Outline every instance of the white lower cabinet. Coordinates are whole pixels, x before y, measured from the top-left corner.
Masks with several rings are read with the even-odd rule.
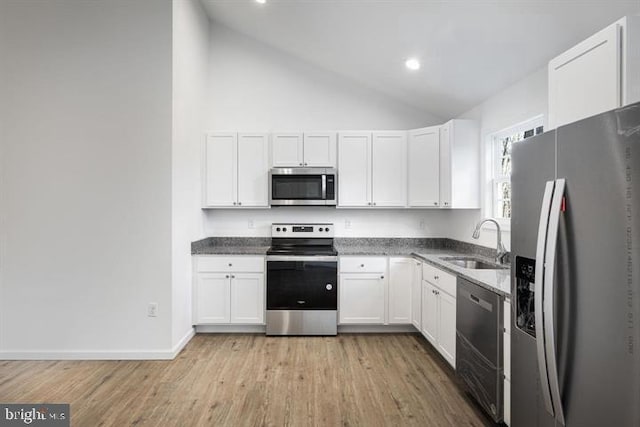
[[[236,273],[231,275],[230,292],[231,307],[230,318],[230,323],[239,324],[262,324],[264,321],[264,273]]]
[[[391,257],[389,261],[388,323],[391,324],[412,324],[412,284],[414,276],[414,269],[415,261],[411,258]]]
[[[421,330],[422,318],[422,265],[421,261],[413,260],[413,276],[411,286],[411,318],[413,326],[419,331]]]
[[[422,280],[422,324],[421,331],[423,335],[432,345],[437,346],[437,301],[435,293],[435,287],[425,280]]]
[[[248,256],[198,256],[195,260],[193,307],[193,323],[197,325],[210,324],[264,324],[265,281],[264,276],[264,258]]]
[[[385,318],[385,312],[384,308],[385,298],[385,285],[386,277],[381,273],[344,273],[340,275],[339,292],[340,296],[339,323],[344,324],[384,324]]]
[[[441,354],[449,364],[455,368],[456,314],[456,290],[455,285],[456,277],[435,268],[425,263],[423,267],[421,332],[425,337]]]
[[[230,323],[230,306],[228,303],[230,296],[230,283],[229,274],[221,273],[201,273],[196,276],[196,283],[194,303],[194,322],[197,324],[226,323]]]
[[[387,267],[388,261],[386,257],[342,256],[340,260],[339,295],[339,324],[386,324],[386,294],[388,280],[387,273]]]

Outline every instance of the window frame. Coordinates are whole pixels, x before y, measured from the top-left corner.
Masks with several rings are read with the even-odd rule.
[[[509,136],[532,129],[536,129],[541,126],[545,126],[544,119],[544,115],[540,114],[505,128],[499,131],[488,134],[486,138],[486,146],[488,153],[486,157],[487,161],[487,183],[488,187],[487,196],[485,199],[485,210],[489,217],[495,218],[500,224],[503,230],[510,230],[511,226],[511,218],[498,218],[497,213],[498,201],[502,200],[498,191],[498,184],[502,182],[510,182],[510,176],[500,174],[500,161],[502,157],[500,151],[500,141]]]

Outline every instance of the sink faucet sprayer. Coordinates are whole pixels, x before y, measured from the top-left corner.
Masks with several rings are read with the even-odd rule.
[[[475,240],[479,238],[482,225],[486,222],[492,222],[496,225],[497,229],[497,247],[496,262],[500,264],[504,264],[504,259],[508,252],[507,251],[502,243],[501,229],[500,225],[496,219],[492,218],[486,218],[477,223],[472,236]]]

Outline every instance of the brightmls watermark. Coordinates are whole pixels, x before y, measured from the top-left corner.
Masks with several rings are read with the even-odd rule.
[[[49,404],[45,403],[39,404],[4,404],[0,403],[0,427],[30,426],[39,427],[70,427],[70,404]]]

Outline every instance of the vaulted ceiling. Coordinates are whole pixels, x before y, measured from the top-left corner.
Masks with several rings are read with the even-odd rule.
[[[344,76],[444,119],[454,117],[547,64],[548,60],[624,15],[640,14],[640,0],[440,0],[266,0],[266,4],[259,4],[254,0],[202,0],[211,20],[321,67]],[[423,65],[419,71],[409,71],[403,64],[408,57],[417,57]]]

